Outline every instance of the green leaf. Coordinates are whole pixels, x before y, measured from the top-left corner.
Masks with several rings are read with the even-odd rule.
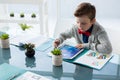
[[[9,38],[9,34],[5,33],[1,35],[0,38],[4,40]]]
[[[55,48],[50,52],[54,55],[61,55],[62,54],[60,49],[56,48]]]
[[[26,24],[19,24],[22,30],[25,31],[27,29],[31,28],[31,26],[29,26]]]

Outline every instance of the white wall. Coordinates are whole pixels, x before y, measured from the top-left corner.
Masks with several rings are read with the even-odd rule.
[[[14,4],[18,4],[16,3],[20,4],[24,4],[22,3],[29,4],[40,4],[40,3],[44,1],[42,0],[0,0],[0,3],[3,3],[1,4],[6,3],[4,4],[8,3],[11,4],[9,3]]]
[[[120,18],[120,9],[119,11],[120,5],[119,6],[120,0],[61,0],[61,4],[60,2],[61,6],[61,10],[60,8],[61,15],[60,15],[63,19],[63,17],[66,18],[73,18],[74,17],[73,14],[75,10],[75,9],[79,3],[80,4],[82,2],[89,2],[93,4],[94,5],[95,5],[97,12],[97,17],[100,18]]]

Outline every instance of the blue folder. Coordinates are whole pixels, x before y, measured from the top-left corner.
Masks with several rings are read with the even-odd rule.
[[[16,76],[17,77],[24,73],[25,71],[26,73],[26,70],[16,67],[6,63],[4,63],[0,65],[0,80],[15,80]],[[13,79],[11,78],[15,78],[14,79]]]
[[[49,39],[36,48],[36,50],[43,51],[43,52],[51,47],[52,47],[54,39],[50,38]]]

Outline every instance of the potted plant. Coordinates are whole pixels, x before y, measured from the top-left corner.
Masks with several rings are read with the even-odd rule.
[[[32,57],[35,55],[35,50],[34,49],[35,45],[31,43],[26,43],[28,44],[24,44],[24,48],[26,49],[25,54],[26,56],[31,58]]]
[[[36,14],[34,13],[32,13],[31,17],[34,18],[36,17]]]
[[[14,17],[14,13],[12,11],[10,14],[10,17]]]
[[[9,48],[9,35],[10,34],[4,33],[0,36],[1,42],[1,47],[4,48]]]
[[[52,61],[53,65],[57,66],[61,66],[62,64],[62,53],[60,49],[59,48],[55,48],[51,51],[52,55]]]
[[[20,13],[20,17],[23,18],[24,17],[24,13]]]
[[[23,23],[24,24],[19,24],[22,30],[25,31],[27,29],[31,28],[33,26],[28,26],[27,24]]]

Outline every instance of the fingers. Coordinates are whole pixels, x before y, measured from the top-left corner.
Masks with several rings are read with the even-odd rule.
[[[54,47],[57,48],[60,43],[60,40],[56,39],[54,42]]]
[[[78,48],[83,48],[83,45],[81,44],[79,44],[74,47]]]

